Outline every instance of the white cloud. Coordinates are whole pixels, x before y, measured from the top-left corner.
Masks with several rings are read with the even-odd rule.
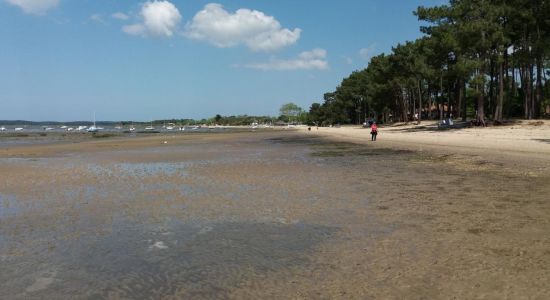
[[[46,13],[50,9],[55,7],[59,5],[60,0],[5,0],[11,4],[19,7],[26,13],[31,14],[42,15]]]
[[[300,53],[298,57],[294,59],[285,60],[273,59],[266,63],[258,63],[245,65],[245,67],[254,69],[267,70],[287,71],[288,70],[310,70],[314,69],[321,70],[325,70],[329,67],[326,58],[327,53],[326,50],[317,48],[310,51]]]
[[[375,50],[375,46],[373,45],[371,45],[366,48],[364,48],[360,49],[358,53],[360,58],[365,59],[363,60],[368,60],[374,55],[372,55]]]
[[[116,12],[111,15],[112,18],[120,20],[128,20],[130,18],[127,14],[120,12]]]
[[[233,13],[227,12],[221,4],[212,3],[208,4],[194,16],[191,22],[187,23],[185,32],[185,36],[194,39],[208,42],[218,47],[231,47],[244,44],[249,48],[255,51],[270,51],[279,49],[294,44],[300,37],[301,29],[297,28],[293,30],[282,28],[281,24],[272,16],[268,16],[259,11],[246,9],[240,9]]]
[[[181,20],[181,16],[178,9],[173,4],[168,1],[148,1],[143,4],[140,14],[142,21],[131,25],[123,26],[122,30],[127,33],[133,35],[161,37],[171,37],[177,29],[178,24]]]
[[[129,25],[123,26],[122,30],[126,33],[132,35],[146,35],[147,30],[145,26],[142,24],[131,24],[133,25]]]
[[[107,24],[103,18],[104,17],[100,14],[94,14],[90,16],[90,20],[103,24]]]

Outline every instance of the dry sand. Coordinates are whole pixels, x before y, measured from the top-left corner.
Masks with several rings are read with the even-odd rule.
[[[405,126],[380,129],[379,142],[367,142],[368,129],[330,128],[308,131],[269,131],[216,134],[176,135],[62,142],[49,144],[0,147],[0,282],[0,298],[28,299],[57,298],[257,299],[550,299],[550,200],[550,181],[547,125],[536,126],[522,125],[517,130],[509,127],[452,131],[415,131]],[[505,139],[507,131],[522,132],[528,147],[522,148]]]
[[[429,151],[439,153],[464,154],[485,156],[489,158],[503,158],[508,161],[512,158],[524,158],[528,160],[540,160],[545,161],[550,160],[550,121],[530,121],[516,121],[510,125],[486,127],[488,128],[476,127],[457,129],[439,130],[435,121],[424,121],[419,126],[413,123],[379,127],[379,133],[376,145],[380,147],[387,147],[420,151]],[[311,133],[317,134],[345,141],[352,141],[358,143],[370,142],[370,130],[356,126],[345,126],[340,128],[318,127],[313,127]],[[306,127],[299,128],[305,132]]]

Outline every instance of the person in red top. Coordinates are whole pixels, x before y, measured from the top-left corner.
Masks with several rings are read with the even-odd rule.
[[[377,126],[376,122],[373,122],[372,126],[371,124],[371,139],[372,141],[376,141],[377,133]]]

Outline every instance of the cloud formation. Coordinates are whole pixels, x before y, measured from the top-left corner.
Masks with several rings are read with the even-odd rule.
[[[245,45],[252,50],[257,51],[273,51],[294,44],[300,37],[301,29],[297,28],[293,30],[282,28],[281,24],[272,16],[268,16],[259,11],[246,9],[240,9],[233,13],[227,12],[221,4],[211,3],[205,6],[202,10],[198,12],[186,26],[184,35],[189,38],[207,42],[221,48],[232,47],[239,45]]]
[[[116,12],[111,15],[112,18],[120,20],[128,20],[129,18],[130,17],[126,14],[121,12]]]
[[[181,20],[181,15],[176,7],[168,1],[148,1],[143,4],[140,12],[141,22],[130,25],[123,26],[122,30],[127,34],[134,35],[157,37],[171,37],[177,29],[178,25]]]
[[[107,24],[105,20],[104,20],[102,15],[100,14],[93,14],[90,16],[90,20],[98,23],[105,24],[103,25]]]
[[[55,7],[59,5],[60,0],[5,0],[10,4],[20,7],[25,13],[38,15],[42,15],[46,13],[50,9]]]
[[[349,57],[343,57],[345,61],[346,64],[351,65],[353,63],[353,59]]]
[[[310,70],[314,69],[319,70],[325,70],[329,67],[326,58],[327,52],[323,49],[317,48],[310,51],[301,52],[298,57],[294,59],[285,60],[273,59],[266,63],[261,63],[251,64],[245,65],[245,67],[254,69],[267,70],[285,71],[292,70]]]
[[[374,45],[370,45],[366,48],[364,48],[360,49],[358,53],[360,58],[361,58],[364,60],[368,60],[374,55],[372,55],[375,50],[375,46]]]

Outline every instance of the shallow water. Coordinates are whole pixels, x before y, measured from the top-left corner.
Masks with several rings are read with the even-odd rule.
[[[3,274],[18,275],[17,279],[7,280],[8,284],[3,287],[3,295],[12,297],[9,292],[22,292],[21,297],[71,298],[76,297],[115,297],[139,299],[176,295],[212,297],[224,295],[224,290],[234,287],[239,281],[258,276],[265,276],[282,268],[307,264],[307,252],[332,234],[333,229],[303,224],[223,223],[198,224],[192,223],[184,224],[172,221],[161,224],[150,224],[136,223],[121,219],[114,222],[116,230],[103,236],[86,236],[74,241],[60,243],[59,249],[35,257],[23,264],[5,260]],[[29,290],[29,283],[51,277],[55,279],[39,289],[35,286]]]
[[[22,209],[19,205],[19,203],[14,195],[12,195],[4,194],[0,193],[0,217],[6,217],[10,215],[14,215],[21,211]]]
[[[152,163],[118,163],[107,166],[103,166],[95,164],[89,164],[88,166],[89,170],[99,176],[121,176],[142,177],[159,175],[176,176],[181,176],[185,175],[185,170],[188,164],[181,162],[156,162]]]
[[[304,270],[315,265],[315,254],[323,243],[338,239],[341,224],[345,219],[337,217],[327,222],[323,216],[334,209],[344,214],[352,208],[330,207],[332,201],[356,200],[359,207],[366,205],[366,199],[351,184],[348,188],[332,180],[345,169],[326,171],[323,159],[310,155],[311,149],[306,144],[291,144],[255,138],[239,140],[144,149],[129,151],[105,151],[82,154],[74,153],[61,157],[22,159],[15,158],[1,159],[0,164],[12,174],[2,186],[0,197],[0,250],[1,254],[0,298],[21,299],[46,298],[111,298],[154,299],[170,297],[199,298],[233,298],[235,290],[257,296],[262,294],[255,282],[275,278],[280,283],[291,269]],[[318,177],[323,170],[328,177]]]

